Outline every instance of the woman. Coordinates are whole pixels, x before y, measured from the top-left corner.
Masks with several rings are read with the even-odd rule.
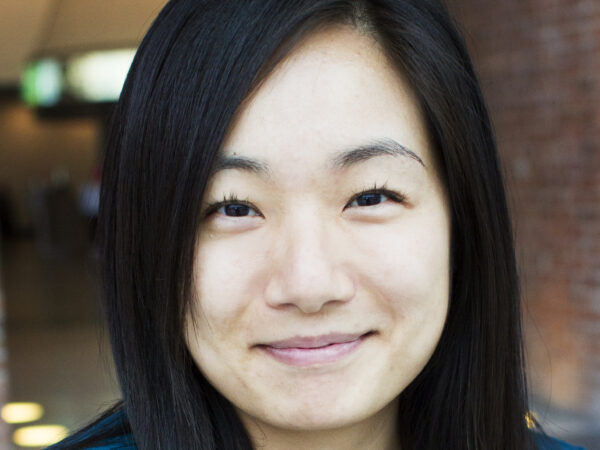
[[[140,46],[117,107],[103,171],[100,223],[104,301],[123,400],[96,422],[56,448],[225,449],[504,449],[572,448],[528,429],[526,385],[522,359],[519,296],[509,218],[490,123],[468,55],[441,2],[432,0],[303,0],[219,1],[173,0],[163,9]]]

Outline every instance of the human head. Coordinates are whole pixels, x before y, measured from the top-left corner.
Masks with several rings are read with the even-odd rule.
[[[373,35],[394,67],[404,75],[420,104],[448,195],[452,226],[452,285],[448,315],[442,338],[427,366],[399,398],[404,440],[419,449],[436,445],[431,436],[459,447],[483,442],[504,443],[498,448],[524,448],[525,386],[521,369],[519,306],[510,225],[489,119],[467,54],[441,2],[430,0],[398,1],[294,1],[204,2],[181,0],[168,3],[141,44],[117,109],[105,161],[100,221],[103,252],[104,297],[117,369],[129,420],[142,448],[158,447],[158,441],[184,449],[211,442],[225,448],[238,438],[222,428],[242,430],[230,406],[201,376],[185,347],[182,324],[193,292],[192,273],[203,195],[217,156],[236,111],[302,37],[331,24],[347,24]]]
[[[222,146],[221,162],[206,191],[194,270],[194,302],[188,313],[186,340],[190,352],[205,378],[232,403],[256,444],[264,442],[277,450],[300,442],[304,448],[333,448],[343,442],[346,448],[395,448],[396,399],[426,365],[437,344],[444,325],[449,297],[450,214],[443,183],[439,176],[425,124],[411,89],[385,57],[376,40],[350,26],[332,26],[307,35],[271,73],[238,111]]]

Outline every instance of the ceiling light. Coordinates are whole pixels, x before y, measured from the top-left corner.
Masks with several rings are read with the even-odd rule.
[[[41,447],[51,445],[65,438],[68,434],[68,430],[66,427],[59,425],[41,425],[37,426],[28,426],[17,429],[13,434],[13,440],[15,444],[24,447]]]
[[[34,421],[39,419],[43,416],[44,412],[43,408],[40,404],[31,402],[14,402],[12,403],[8,403],[3,406],[1,410],[1,416],[4,421],[8,423],[21,423]]]

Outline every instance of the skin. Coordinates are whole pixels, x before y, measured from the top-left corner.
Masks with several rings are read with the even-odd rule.
[[[234,406],[257,448],[274,449],[397,449],[397,397],[424,368],[439,340],[447,314],[449,294],[450,217],[446,192],[436,169],[433,151],[413,92],[373,39],[350,27],[334,27],[311,35],[298,45],[239,110],[222,148],[223,156],[252,158],[269,167],[269,175],[236,168],[221,170],[212,177],[205,195],[206,206],[237,195],[236,205],[209,212],[201,226],[195,260],[195,301],[186,321],[186,343],[201,372]],[[352,351],[330,362],[293,366],[276,358],[261,344],[297,337],[369,332]],[[415,156],[382,154],[339,169],[330,162],[343,151],[391,139],[414,152]],[[357,192],[385,186],[402,200],[378,193],[356,198]]]

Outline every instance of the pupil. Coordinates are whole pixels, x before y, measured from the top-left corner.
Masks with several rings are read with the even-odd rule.
[[[364,194],[364,195],[358,198],[357,201],[360,207],[361,206],[366,206],[375,205],[379,203],[380,203],[380,194]]]
[[[231,216],[243,216],[247,215],[249,211],[249,207],[245,205],[233,204],[229,204],[231,205],[226,205],[225,208],[226,215]]]

